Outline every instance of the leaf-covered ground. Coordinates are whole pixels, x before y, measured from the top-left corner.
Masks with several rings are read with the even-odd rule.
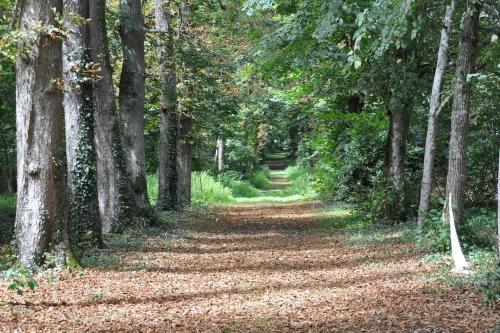
[[[468,288],[454,289],[429,280],[428,276],[439,268],[423,261],[415,246],[405,241],[400,232],[375,232],[361,235],[333,227],[337,222],[340,226],[346,217],[343,211],[325,211],[318,202],[298,202],[272,205],[244,205],[221,208],[218,213],[186,222],[181,230],[122,240],[126,245],[110,242],[110,248],[92,259],[96,267],[52,276],[49,271],[39,278],[41,287],[20,297],[10,292],[2,285],[0,289],[0,332],[50,332],[89,331],[164,332],[169,331],[240,332],[489,332],[499,328],[500,311],[483,307],[480,295]]]

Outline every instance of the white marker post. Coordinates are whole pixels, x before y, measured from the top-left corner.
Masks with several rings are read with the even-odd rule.
[[[471,272],[468,270],[469,266],[464,257],[459,241],[456,229],[452,208],[452,198],[450,193],[449,202],[449,210],[450,228],[451,244],[452,256],[454,264],[453,272],[467,274]]]

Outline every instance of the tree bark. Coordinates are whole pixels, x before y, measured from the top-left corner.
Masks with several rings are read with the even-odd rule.
[[[222,136],[220,136],[217,138],[216,147],[216,157],[217,169],[220,173],[221,172],[223,171],[225,166],[224,163],[224,140]]]
[[[94,138],[94,114],[92,77],[89,72],[91,64],[90,43],[90,30],[87,21],[90,17],[88,0],[66,0],[64,8],[64,28],[68,32],[63,45],[64,110],[66,135],[67,178],[70,210],[69,229],[70,244],[77,248],[91,244],[96,246],[101,244],[101,227],[98,204],[96,170],[96,158]]]
[[[174,47],[174,33],[171,25],[172,21],[172,15],[168,9],[171,4],[169,1],[156,0],[155,12],[156,28],[158,35],[158,41],[160,69],[160,76],[162,84],[162,89],[160,99],[160,142],[158,206],[160,210],[175,210],[179,209],[179,199],[178,190],[179,172],[178,168],[179,158],[179,144],[180,140],[177,89],[177,83]]]
[[[122,41],[124,58],[119,87],[119,102],[123,125],[123,135],[122,139],[127,169],[127,175],[130,181],[132,200],[133,205],[139,215],[148,215],[151,208],[147,193],[145,159],[144,116],[145,90],[145,54],[144,45],[145,35],[144,20],[141,5],[141,0],[120,0],[121,19],[120,26],[120,33]]]
[[[468,115],[470,100],[470,84],[467,80],[467,77],[472,71],[477,51],[476,46],[476,38],[479,22],[479,10],[476,5],[470,4],[463,14],[462,30],[460,36],[454,84],[454,94],[451,121],[451,133],[449,147],[449,155],[446,194],[446,198],[453,198],[455,222],[459,226],[463,219],[464,204],[466,153],[468,125],[469,119]],[[445,204],[445,211],[448,211],[448,204]]]
[[[498,173],[497,196],[497,264],[500,265],[500,148],[499,150],[499,154]]]
[[[456,0],[452,0],[447,7],[443,22],[443,28],[442,28],[434,79],[432,88],[429,112],[426,141],[424,157],[423,172],[421,187],[419,208],[417,222],[417,231],[422,231],[425,218],[430,206],[432,186],[432,179],[435,156],[437,119],[442,108],[441,103],[441,94],[442,82],[445,70],[448,60],[448,51],[451,32],[453,15],[456,4]]]
[[[128,184],[124,170],[124,159],[120,135],[120,126],[117,119],[113,81],[109,53],[105,14],[106,0],[91,0],[90,5],[90,18],[92,61],[100,66],[99,78],[94,82],[95,130],[95,137],[97,152],[97,172],[99,207],[103,232],[108,233],[114,231],[120,231],[128,222],[129,211]]]
[[[191,185],[192,163],[192,150],[193,146],[191,137],[191,133],[193,128],[193,119],[189,115],[185,115],[181,117],[181,127],[180,131],[181,137],[180,153],[179,166],[179,187],[180,202],[183,207],[188,207],[191,203]]]
[[[64,182],[62,157],[64,152],[63,132],[64,128],[62,100],[62,91],[59,84],[62,74],[62,46],[59,38],[37,30],[41,21],[42,25],[56,25],[56,15],[62,12],[62,0],[26,0],[20,15],[20,30],[30,34],[18,45],[27,52],[20,53],[17,62],[17,83],[16,100],[18,193],[16,221],[16,239],[19,261],[22,267],[32,267],[43,262],[43,254],[49,250],[51,246],[58,246],[67,240],[66,219],[64,200]]]
[[[180,115],[180,143],[179,166],[179,202],[182,207],[188,207],[191,203],[191,187],[192,165],[192,140],[191,136],[193,128],[193,120],[188,105],[183,100],[179,99],[178,107],[178,111]],[[190,19],[192,9],[185,1],[181,2],[181,20],[179,30],[179,42],[184,52],[189,51],[190,31],[191,24]],[[180,72],[178,76],[180,82],[184,83],[183,81],[189,74],[187,66],[183,66],[185,72]],[[180,96],[189,96],[191,90],[188,83],[183,89],[179,89]]]
[[[404,168],[406,153],[406,143],[410,122],[410,105],[403,105],[400,109],[392,111],[390,125],[388,142],[389,154],[389,174],[396,196],[395,201],[396,199],[393,215],[394,218],[401,219],[405,217],[404,172]]]

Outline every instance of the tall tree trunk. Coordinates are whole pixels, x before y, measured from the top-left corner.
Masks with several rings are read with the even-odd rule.
[[[459,48],[458,52],[454,85],[454,94],[451,121],[451,134],[449,146],[449,155],[446,194],[447,200],[451,196],[454,206],[455,223],[458,225],[463,221],[464,202],[466,154],[468,123],[469,122],[468,115],[470,99],[470,84],[467,80],[467,77],[472,71],[477,51],[476,40],[479,22],[479,10],[476,5],[470,4],[463,14],[462,30],[460,36]],[[448,211],[448,205],[447,203],[444,210]]]
[[[132,203],[139,215],[148,215],[151,209],[147,193],[145,159],[144,116],[145,90],[145,54],[144,45],[145,35],[144,20],[141,5],[141,0],[120,0],[121,19],[120,26],[120,33],[122,41],[124,58],[120,81],[119,91],[120,113],[122,117],[124,130],[122,139],[127,169],[127,175],[130,181]]]
[[[452,0],[447,7],[443,22],[443,27],[441,33],[441,37],[438,51],[438,55],[431,95],[428,122],[425,150],[424,156],[423,173],[421,187],[420,199],[417,222],[417,231],[422,231],[424,221],[428,212],[430,205],[432,186],[432,179],[435,156],[437,119],[442,108],[441,99],[441,90],[443,77],[448,59],[448,51],[451,32],[453,15],[456,4],[456,0]]]
[[[406,153],[406,143],[410,122],[410,105],[403,105],[400,109],[391,111],[391,117],[388,141],[388,146],[389,152],[388,156],[389,160],[388,168],[389,174],[396,196],[394,210],[391,215],[396,219],[401,219],[405,217],[405,213],[404,172],[404,168]]]
[[[498,173],[497,198],[497,264],[500,265],[500,148],[499,150],[499,158],[498,169]]]
[[[186,207],[191,204],[191,185],[192,163],[192,149],[193,145],[192,143],[191,134],[193,127],[193,119],[188,115],[183,115],[181,118],[181,127],[180,131],[181,137],[180,151],[179,168],[179,188],[180,202],[182,206]]]
[[[222,136],[220,136],[217,138],[216,147],[216,157],[217,169],[220,173],[221,172],[223,171],[225,166],[224,163],[224,140]]]
[[[105,14],[106,0],[91,0],[90,5],[90,18],[92,61],[101,66],[98,80],[94,80],[95,129],[95,137],[97,153],[97,173],[99,208],[103,232],[120,231],[128,221],[129,211],[128,184],[124,170],[124,159],[120,135],[120,126],[117,119],[112,73],[109,54]]]
[[[191,185],[192,163],[192,141],[191,136],[193,128],[193,119],[187,106],[180,98],[178,105],[180,117],[180,140],[179,163],[179,202],[182,207],[188,207],[191,203]],[[181,2],[181,19],[179,31],[179,41],[184,53],[189,52],[190,31],[191,25],[190,19],[191,13],[191,7],[184,1]],[[178,73],[179,82],[183,83],[189,73],[189,68],[184,67],[185,72]],[[189,84],[183,84],[184,88],[179,90],[180,96],[188,96],[190,92]]]
[[[156,28],[158,35],[158,39],[160,70],[160,76],[162,84],[162,89],[160,99],[160,112],[161,116],[160,131],[159,185],[158,196],[158,206],[160,210],[175,210],[179,209],[179,199],[178,190],[179,172],[178,167],[180,135],[179,130],[179,121],[177,91],[177,84],[176,69],[174,49],[174,33],[171,25],[172,15],[168,7],[172,4],[168,1],[156,0],[155,12]]]
[[[68,189],[70,208],[69,233],[71,245],[77,247],[88,245],[99,245],[101,241],[101,226],[98,206],[94,133],[93,77],[87,74],[91,62],[90,45],[90,32],[89,25],[82,20],[89,20],[89,0],[66,0],[64,8],[64,28],[68,33],[63,44],[64,109],[66,133],[66,146]]]
[[[292,160],[295,160],[297,157],[298,148],[300,139],[299,124],[295,123],[288,127],[289,140],[289,148],[290,152],[288,157]]]
[[[20,265],[27,267],[31,267],[42,263],[44,253],[54,244],[57,248],[67,240],[66,219],[63,200],[64,192],[63,162],[64,144],[63,138],[64,128],[62,100],[62,89],[56,84],[61,80],[62,70],[62,48],[59,38],[43,32],[31,33],[39,27],[40,22],[45,25],[56,25],[56,15],[62,12],[62,0],[26,0],[20,15],[20,30],[29,36],[22,46],[28,53],[22,53],[17,60],[17,83],[16,102],[18,191],[16,222],[16,240]]]

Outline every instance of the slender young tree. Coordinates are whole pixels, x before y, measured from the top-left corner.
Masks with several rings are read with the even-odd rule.
[[[175,58],[174,32],[172,25],[172,14],[170,11],[171,1],[156,0],[155,12],[156,26],[156,30],[158,34],[158,56],[160,64],[160,75],[162,86],[160,101],[160,115],[161,119],[160,128],[160,143],[159,176],[158,206],[160,210],[175,210],[179,209],[179,197],[178,193],[179,169],[178,165],[180,136],[179,129],[178,99],[177,96],[177,82]]]
[[[479,15],[480,11],[478,5],[471,2],[467,6],[462,17],[462,27],[456,64],[456,69],[454,81],[454,94],[451,121],[451,133],[449,145],[449,155],[446,194],[447,199],[451,197],[453,199],[454,209],[455,222],[458,226],[463,218],[464,203],[466,154],[467,138],[469,115],[470,94],[471,86],[467,79],[468,75],[472,72],[477,52],[477,35],[479,24]],[[444,210],[448,211],[448,205],[447,203]]]
[[[94,116],[92,68],[90,51],[89,0],[66,0],[64,7],[64,28],[67,34],[63,44],[64,109],[66,136],[67,177],[70,208],[69,231],[71,245],[78,247],[86,245],[99,245],[101,241],[101,228],[98,205],[96,171],[96,158],[94,138]]]
[[[97,153],[97,173],[99,208],[103,232],[120,231],[127,222],[130,213],[129,186],[126,176],[125,163],[120,134],[120,126],[118,121],[108,44],[105,13],[106,5],[106,0],[91,0],[90,5],[90,11],[91,49],[92,61],[100,66],[99,77],[94,83],[95,129],[95,137]]]
[[[123,123],[123,135],[122,139],[127,169],[127,175],[130,181],[132,204],[139,215],[148,215],[151,208],[147,193],[145,159],[144,116],[145,90],[145,51],[144,47],[145,35],[144,20],[141,5],[141,0],[120,0],[121,19],[120,24],[120,33],[122,41],[124,57],[119,87],[119,100],[120,112]]]
[[[182,207],[188,207],[191,203],[191,185],[192,163],[192,154],[193,146],[191,137],[193,129],[193,119],[190,111],[179,98],[180,128],[180,140],[179,163],[179,202]],[[191,8],[184,0],[181,5],[181,19],[179,31],[179,41],[181,48],[185,51],[189,50],[190,33],[191,21],[190,23]],[[188,73],[180,73],[179,78],[182,83]],[[189,88],[180,89],[180,93],[188,93]]]
[[[21,39],[19,56],[17,62],[17,81],[16,104],[18,189],[16,224],[16,240],[20,265],[29,268],[42,263],[44,254],[53,245],[61,252],[66,251],[67,236],[65,206],[63,201],[64,191],[63,160],[64,148],[64,120],[62,101],[62,90],[60,84],[62,76],[62,48],[60,35],[46,30],[57,25],[57,16],[62,14],[63,0],[40,0],[36,1],[25,1],[20,12],[19,30],[28,37]]]
[[[218,136],[216,143],[216,158],[215,160],[218,172],[222,172],[224,169],[224,140],[222,136]]]
[[[439,114],[444,106],[441,94],[443,77],[448,60],[448,54],[449,42],[451,34],[453,16],[456,4],[456,0],[452,0],[447,7],[443,21],[443,27],[441,31],[441,35],[434,78],[431,95],[428,120],[427,132],[424,157],[423,172],[421,187],[419,209],[418,211],[417,226],[418,231],[422,231],[424,221],[428,212],[430,205],[432,186],[432,179],[435,156],[437,122]]]

